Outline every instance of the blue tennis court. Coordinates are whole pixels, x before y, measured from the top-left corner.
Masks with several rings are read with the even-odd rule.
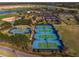
[[[50,16],[45,16],[45,19],[49,19],[58,20],[56,16],[52,15],[51,16],[49,15]]]
[[[58,49],[62,49],[62,44],[61,46],[60,41],[55,40],[57,41],[50,41],[46,42],[45,40],[41,41],[35,40],[33,43],[32,47],[35,47],[32,49],[53,49],[57,50]]]
[[[62,49],[62,45],[59,39],[59,37],[56,30],[55,29],[52,25],[48,24],[37,24],[35,27],[35,32],[33,37],[34,39],[32,46],[33,49],[44,49],[42,50],[47,49],[51,50],[58,49]]]
[[[52,40],[57,40],[57,38],[56,34],[41,34],[43,35],[39,34],[35,34],[34,37],[36,40],[45,40],[43,39]]]
[[[42,29],[46,28],[44,29],[50,28],[48,29],[53,28],[49,25],[45,24],[41,25],[43,24],[39,24],[35,26],[35,29],[40,29],[38,28]]]
[[[31,29],[29,28],[22,28],[24,29],[18,28],[13,28],[9,30],[9,33],[12,34],[24,34],[31,33]]]

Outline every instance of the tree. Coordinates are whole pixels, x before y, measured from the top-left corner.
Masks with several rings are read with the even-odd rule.
[[[16,20],[14,24],[15,25],[28,25],[32,24],[32,23],[31,19],[18,19],[20,20]]]
[[[1,30],[10,28],[11,26],[12,28],[11,23],[7,22],[3,23],[1,26]]]
[[[5,41],[9,42],[9,36],[6,34],[4,34],[0,32],[0,41]]]
[[[28,42],[30,42],[30,41],[26,35],[19,34],[15,34],[15,35],[10,36],[11,40],[10,44],[11,42],[12,44],[17,46],[18,47],[22,47],[20,48],[27,49],[28,47]]]

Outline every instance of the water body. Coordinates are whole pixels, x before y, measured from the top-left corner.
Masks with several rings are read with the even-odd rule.
[[[0,14],[4,14],[13,13],[17,11],[15,10],[10,10],[8,11],[0,11]]]

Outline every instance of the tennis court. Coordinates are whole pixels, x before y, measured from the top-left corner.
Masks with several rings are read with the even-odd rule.
[[[34,37],[33,36],[34,40],[32,46],[33,49],[41,49],[46,50],[44,49],[53,50],[57,50],[62,49],[62,44],[61,43],[58,35],[57,32],[53,26],[49,24],[38,24],[35,26],[35,30]]]
[[[62,49],[62,44],[61,46],[60,41],[55,40],[57,41],[47,41],[47,42],[44,40],[41,41],[35,40],[33,43],[32,47],[35,49],[52,49],[53,51],[53,49],[57,50],[58,49]]]
[[[9,30],[9,33],[12,34],[26,34],[31,33],[31,29],[29,28],[22,28],[24,29],[18,28],[13,28]]]
[[[45,40],[43,39],[52,40],[57,40],[57,36],[54,34],[41,34],[43,35],[39,34],[36,33],[34,36],[35,39],[38,40]]]

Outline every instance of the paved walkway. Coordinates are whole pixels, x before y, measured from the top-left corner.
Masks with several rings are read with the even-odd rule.
[[[15,50],[15,51],[14,53],[12,48],[10,48],[2,46],[0,46],[1,51],[2,50],[5,50],[15,54],[17,57],[40,57],[38,55],[34,55],[26,53],[19,51]]]

